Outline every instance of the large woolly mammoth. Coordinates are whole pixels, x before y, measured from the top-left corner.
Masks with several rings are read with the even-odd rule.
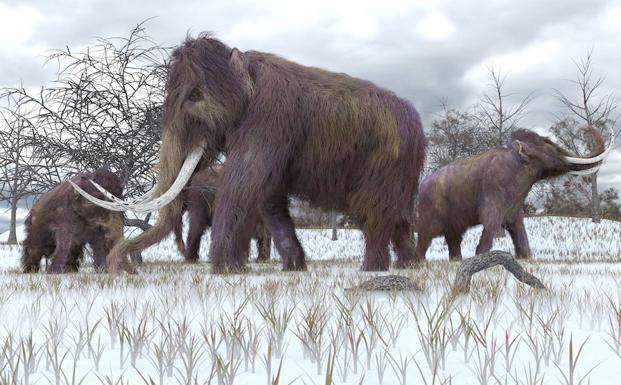
[[[34,204],[27,217],[25,223],[27,236],[23,243],[22,268],[24,272],[35,272],[39,270],[40,262],[43,257],[47,257],[51,262],[47,269],[48,272],[60,273],[72,271],[77,271],[83,254],[83,248],[87,243],[91,247],[96,268],[104,269],[106,256],[112,248],[123,237],[123,213],[112,212],[92,204],[74,191],[69,182],[63,182],[45,194]],[[100,168],[95,171],[81,173],[71,178],[71,182],[79,186],[84,190],[97,197],[104,197],[88,180],[92,180],[102,186],[117,197],[122,199],[122,185],[120,179],[108,169]]]
[[[177,245],[180,251],[184,256],[185,260],[189,262],[198,262],[201,239],[207,227],[212,226],[213,212],[216,192],[221,175],[222,167],[214,167],[202,169],[193,175],[189,186],[182,192],[184,199],[184,209],[188,214],[189,225],[187,241],[184,245],[182,231],[182,222],[180,217],[175,225],[174,230]],[[257,243],[258,254],[257,261],[266,261],[270,259],[271,243],[271,236],[268,230],[261,220],[257,219],[256,225],[252,227],[252,237],[256,239]]]
[[[348,213],[358,223],[364,234],[366,243],[363,270],[386,270],[390,264],[388,246],[391,240],[395,246],[398,267],[406,267],[414,261],[414,254],[410,245],[412,209],[425,153],[426,142],[419,115],[411,103],[369,82],[338,73],[303,66],[268,53],[232,49],[207,34],[194,39],[190,38],[173,52],[167,80],[160,153],[160,170],[156,188],[145,196],[128,202],[97,202],[114,210],[159,211],[158,221],[150,230],[133,239],[118,244],[108,256],[109,271],[132,270],[126,256],[129,252],[142,249],[157,242],[170,232],[182,209],[182,200],[178,196],[198,163],[210,164],[222,152],[227,156],[215,205],[210,256],[213,272],[242,271],[245,267],[244,253],[248,247],[248,214],[257,206],[269,228],[286,270],[306,270],[305,257],[288,211],[288,194],[300,197],[323,209]]]
[[[604,140],[596,129],[589,127],[584,130],[594,141],[594,153],[591,157],[580,158],[546,138],[527,130],[518,130],[513,133],[508,147],[496,149],[448,164],[423,179],[420,186],[417,227],[418,237],[416,252],[416,259],[422,261],[433,237],[444,235],[448,246],[450,259],[461,259],[461,243],[463,235],[469,227],[482,224],[483,231],[475,253],[479,254],[491,250],[494,236],[504,226],[512,237],[517,258],[526,258],[530,256],[529,244],[523,221],[524,217],[523,207],[524,201],[533,184],[537,181],[570,173],[581,175],[595,172],[612,146],[605,150]]]

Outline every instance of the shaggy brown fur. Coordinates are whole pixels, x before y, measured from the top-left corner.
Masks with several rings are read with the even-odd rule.
[[[184,192],[184,210],[187,210],[189,219],[189,227],[186,246],[183,242],[181,217],[175,226],[174,231],[178,248],[188,262],[194,262],[198,261],[199,257],[198,253],[200,249],[201,238],[207,228],[212,225],[212,221],[215,195],[222,169],[221,167],[215,167],[201,170],[195,173],[192,178],[191,182]],[[258,256],[256,261],[266,261],[270,259],[271,245],[271,236],[266,226],[259,220],[254,227],[252,236],[257,240]]]
[[[387,270],[390,264],[388,246],[391,240],[395,246],[398,267],[407,267],[415,260],[410,241],[413,204],[424,159],[426,143],[419,115],[411,103],[369,82],[342,74],[300,65],[271,54],[252,51],[240,52],[207,35],[189,39],[174,51],[167,81],[160,154],[161,163],[158,184],[159,192],[166,191],[175,179],[186,155],[198,146],[204,147],[205,164],[209,164],[222,152],[227,156],[215,205],[210,254],[213,272],[244,271],[251,223],[247,216],[258,206],[281,256],[285,270],[306,270],[305,257],[289,214],[287,202],[289,194],[300,197],[323,209],[345,212],[355,220],[365,234],[366,246],[363,270]],[[143,249],[159,241],[171,231],[182,210],[182,198],[178,198],[162,209],[154,227],[137,238],[121,243],[111,251],[109,260],[111,272],[123,268],[132,272],[126,257],[129,252]]]
[[[68,182],[63,182],[40,198],[32,208],[25,222],[27,236],[23,243],[22,268],[24,272],[35,272],[39,270],[40,262],[43,257],[50,259],[51,264],[46,271],[55,273],[72,272],[77,271],[82,258],[84,246],[88,243],[92,247],[95,268],[103,268],[105,264],[105,257],[112,248],[123,237],[123,214],[106,210],[92,204],[77,194]],[[83,172],[70,179],[93,196],[104,198],[87,179],[93,180],[118,197],[122,198],[122,187],[120,179],[107,169],[101,168],[93,172]]]
[[[517,258],[526,258],[530,256],[530,251],[527,234],[523,223],[524,217],[523,207],[524,201],[533,184],[540,180],[561,175],[568,172],[588,169],[598,164],[581,165],[569,164],[561,156],[575,156],[546,138],[527,130],[518,130],[512,134],[510,146],[506,148],[496,149],[446,165],[425,178],[421,184],[419,197],[417,226],[418,238],[416,253],[417,260],[423,260],[430,243],[434,237],[444,235],[448,246],[450,259],[461,259],[461,238],[468,228],[480,224],[485,226],[476,250],[476,255],[491,250],[494,236],[504,226],[512,236]],[[594,139],[594,156],[604,152],[604,140],[594,128],[587,128],[586,132]]]

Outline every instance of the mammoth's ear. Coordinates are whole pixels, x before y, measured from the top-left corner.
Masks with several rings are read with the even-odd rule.
[[[246,58],[243,52],[239,51],[237,48],[233,48],[230,57],[229,62],[230,66],[234,73],[241,82],[243,87],[247,91],[248,96],[252,95],[254,85],[248,69],[248,63]]]
[[[530,161],[530,157],[528,154],[528,145],[524,143],[519,140],[513,140],[511,143],[511,147],[520,158],[521,160],[525,162],[529,162]]]

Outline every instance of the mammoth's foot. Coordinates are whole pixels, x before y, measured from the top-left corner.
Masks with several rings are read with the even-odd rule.
[[[242,274],[248,272],[248,267],[242,263],[214,262],[211,269],[212,273],[217,274]]]
[[[70,273],[74,273],[78,272],[78,267],[74,265],[69,264],[71,265],[56,264],[52,263],[52,264],[48,266],[46,272],[50,274],[59,274]]]
[[[64,266],[57,265],[51,264],[53,265],[49,265],[46,271],[46,273],[51,274],[62,274],[66,272]]]
[[[245,265],[225,265],[227,266],[212,265],[211,270],[212,274],[244,274],[248,272],[249,270],[247,266]]]
[[[303,258],[300,260],[289,259],[283,262],[283,270],[286,271],[305,271],[307,270],[307,266],[305,261]]]
[[[395,261],[394,266],[397,269],[408,269],[420,267],[422,261],[417,260],[414,258],[408,258],[406,259],[397,259],[397,261]]]
[[[133,275],[138,273],[137,269],[127,260],[127,257],[119,257],[112,254],[108,256],[107,272],[111,274],[118,274],[124,272],[128,273]]]
[[[38,264],[36,265],[29,265],[23,266],[22,271],[22,272],[27,274],[34,273],[38,273],[40,268]]]
[[[390,255],[388,251],[387,242],[385,246],[381,247],[369,247],[371,246],[369,241],[367,241],[367,246],[363,262],[362,269],[364,271],[385,271],[389,270],[390,264]]]
[[[369,258],[365,257],[362,267],[362,271],[388,271],[390,266],[390,262],[389,258],[383,258],[379,259],[375,258]]]

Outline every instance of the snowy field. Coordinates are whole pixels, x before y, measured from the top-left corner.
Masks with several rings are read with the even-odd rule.
[[[209,264],[183,265],[171,239],[144,252],[146,262],[137,276],[95,274],[87,261],[80,274],[50,276],[43,274],[23,275],[18,272],[20,247],[0,246],[0,384],[250,384],[565,384],[617,384],[621,375],[621,223],[605,221],[598,226],[581,219],[534,218],[526,220],[534,258],[523,265],[542,280],[549,290],[538,291],[520,284],[498,267],[475,276],[470,294],[454,298],[449,296],[449,287],[458,264],[447,262],[447,250],[442,239],[435,240],[429,253],[429,262],[416,269],[395,272],[412,278],[424,288],[423,292],[379,293],[343,290],[378,274],[359,272],[363,244],[359,231],[339,230],[339,241],[331,241],[329,230],[302,230],[298,233],[310,261],[308,273],[281,273],[278,262],[250,265],[250,274],[219,276],[209,274]],[[481,229],[474,229],[464,238],[463,255],[472,255]],[[495,249],[512,250],[510,238],[496,239]],[[202,255],[209,246],[206,235]]]

